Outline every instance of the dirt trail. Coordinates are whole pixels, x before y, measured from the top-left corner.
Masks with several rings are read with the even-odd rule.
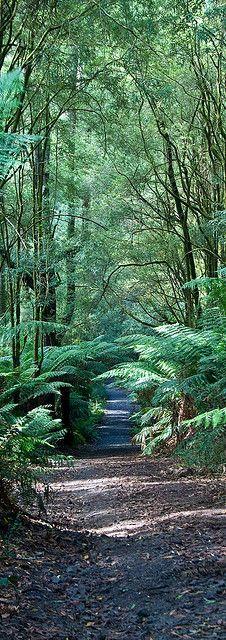
[[[190,476],[178,477],[178,465],[166,458],[152,460],[143,458],[130,444],[129,401],[120,391],[114,390],[109,393],[108,403],[97,446],[91,457],[75,460],[74,466],[48,471],[46,477],[52,486],[52,499],[48,517],[58,521],[62,531],[46,532],[43,527],[29,531],[26,541],[19,532],[15,558],[8,558],[2,575],[16,575],[16,583],[6,590],[0,603],[6,616],[2,620],[0,639],[38,640],[168,640],[179,638],[186,640],[195,636],[201,640],[225,637],[223,615],[223,565],[221,556],[223,511],[223,483],[216,479]]]
[[[129,419],[132,412],[131,404],[127,396],[124,391],[114,386],[114,387],[109,383],[106,387],[107,399],[104,417],[102,423],[98,429],[98,437],[95,449],[99,451],[104,450],[114,454],[120,450],[123,454],[125,449],[130,449],[134,448],[131,441],[131,423]]]

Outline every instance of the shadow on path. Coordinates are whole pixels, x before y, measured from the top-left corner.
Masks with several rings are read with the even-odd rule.
[[[93,448],[93,453],[100,453],[104,451],[107,455],[131,453],[141,449],[132,443],[132,425],[130,419],[132,412],[132,405],[130,400],[125,392],[119,388],[113,387],[110,383],[106,385],[107,399],[103,420],[97,431],[98,432],[96,444]]]
[[[15,575],[19,589],[12,585],[7,595],[10,603],[2,623],[1,640],[89,640],[188,640],[194,637],[198,640],[225,639],[224,629],[223,564],[221,556],[223,507],[222,500],[224,485],[220,479],[193,476],[178,478],[178,464],[168,458],[151,459],[142,457],[131,444],[130,401],[121,390],[108,387],[108,400],[95,451],[75,461],[73,466],[47,470],[45,478],[52,488],[52,498],[48,511],[49,520],[57,521],[61,530],[53,530],[49,538],[43,526],[39,531],[21,534],[17,555],[7,558],[4,575]]]

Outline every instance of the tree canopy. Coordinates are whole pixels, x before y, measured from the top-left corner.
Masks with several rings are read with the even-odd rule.
[[[13,472],[19,463],[25,468],[45,445],[64,437],[71,444],[76,432],[81,441],[81,425],[92,419],[91,405],[104,370],[114,368],[114,375],[134,393],[140,404],[137,429],[149,453],[161,443],[174,442],[193,459],[208,464],[215,443],[214,464],[223,461],[219,441],[225,421],[225,236],[224,5],[216,0],[117,0],[113,1],[2,0],[0,10],[0,211],[1,233],[0,237],[1,441],[4,475],[11,455]]]

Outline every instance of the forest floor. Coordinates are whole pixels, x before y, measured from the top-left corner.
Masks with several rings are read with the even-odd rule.
[[[26,528],[21,525],[13,534],[2,562],[0,604],[1,621],[0,640],[148,640],[190,639],[195,636],[200,640],[224,639],[223,598],[224,590],[222,549],[223,539],[224,486],[221,479],[190,475],[169,458],[145,459],[130,443],[129,419],[130,408],[128,399],[118,389],[110,391],[104,419],[100,429],[100,438],[95,448],[69,466],[46,470],[45,479],[51,486],[51,499],[48,509],[48,521],[57,523],[57,527],[50,528],[38,523]],[[4,579],[9,578],[4,587]]]

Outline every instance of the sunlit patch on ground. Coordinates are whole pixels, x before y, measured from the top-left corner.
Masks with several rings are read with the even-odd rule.
[[[8,612],[3,620],[4,634],[0,640],[125,640],[188,640],[194,636],[198,640],[224,640],[224,590],[222,548],[223,544],[224,484],[220,479],[190,476],[178,479],[178,465],[168,458],[152,459],[145,458],[128,446],[128,432],[122,431],[126,418],[121,416],[119,425],[110,415],[105,417],[107,429],[104,422],[101,436],[109,445],[102,450],[97,446],[96,455],[74,460],[74,465],[46,470],[44,479],[51,487],[47,516],[49,522],[57,523],[57,529],[46,529],[42,526],[21,536],[19,549],[6,560],[5,572],[16,577],[19,587],[10,586]],[[118,440],[120,429],[122,441]],[[19,607],[20,619],[16,613]]]

